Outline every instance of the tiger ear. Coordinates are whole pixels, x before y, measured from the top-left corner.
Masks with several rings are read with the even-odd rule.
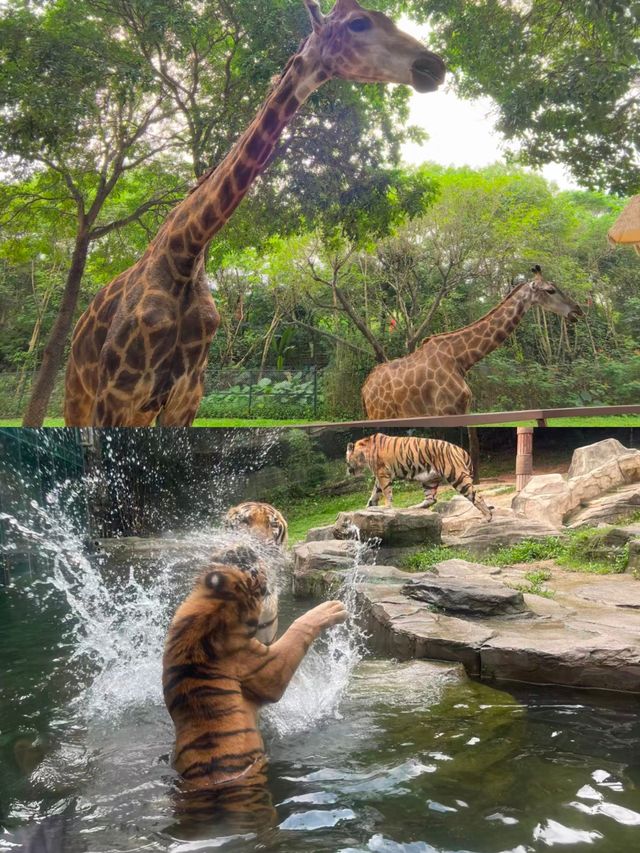
[[[214,592],[220,592],[224,588],[225,582],[224,576],[221,572],[213,571],[208,574],[205,578],[205,585]]]
[[[354,449],[355,446],[353,442],[349,442],[347,446],[347,453],[352,453]]]

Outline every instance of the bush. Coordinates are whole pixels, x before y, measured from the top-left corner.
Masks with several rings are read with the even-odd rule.
[[[313,417],[322,404],[320,382],[315,380],[313,372],[300,372],[293,373],[282,372],[272,377],[266,376],[253,383],[250,374],[244,374],[244,380],[230,386],[213,390],[203,398],[198,413],[198,417],[211,418],[243,418],[247,417],[280,419],[295,418],[308,419]]]

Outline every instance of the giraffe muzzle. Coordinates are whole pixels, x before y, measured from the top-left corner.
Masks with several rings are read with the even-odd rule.
[[[567,319],[569,323],[573,323],[577,322],[580,318],[584,316],[584,312],[578,305],[567,315]]]
[[[426,52],[421,56],[415,60],[411,67],[411,77],[413,87],[419,92],[423,93],[435,91],[441,85],[445,78],[446,71],[446,67],[442,59],[434,53]]]

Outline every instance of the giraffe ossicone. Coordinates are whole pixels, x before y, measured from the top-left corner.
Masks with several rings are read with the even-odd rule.
[[[445,66],[441,59],[412,37],[400,31],[391,20],[380,12],[364,9],[354,0],[338,0],[329,14],[323,15],[316,0],[304,0],[313,29],[287,64],[249,126],[215,170],[205,173],[189,195],[173,209],[141,258],[98,293],[79,320],[74,331],[65,384],[65,423],[69,426],[148,426],[156,420],[166,426],[190,426],[203,394],[209,346],[219,324],[219,317],[205,278],[205,249],[216,233],[224,226],[259,174],[263,171],[282,131],[310,95],[332,76],[354,81],[407,84],[422,92],[434,91],[445,78]]]
[[[534,305],[563,317],[569,322],[576,322],[584,314],[579,305],[554,284],[544,279],[540,265],[532,267],[533,277],[512,289],[500,303],[474,323],[448,333],[437,334],[427,338],[413,353],[376,366],[367,377],[362,388],[362,402],[366,417],[370,420],[464,414],[469,410],[472,394],[464,377],[471,367],[502,344],[522,320],[526,311]]]

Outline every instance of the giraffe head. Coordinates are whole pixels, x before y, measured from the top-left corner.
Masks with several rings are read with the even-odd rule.
[[[324,17],[316,0],[304,0],[311,19],[313,31],[307,42],[308,49],[315,51],[324,72],[329,76],[360,82],[384,82],[410,85],[419,92],[435,91],[444,80],[445,66],[441,58],[428,50],[417,40],[399,30],[389,18],[380,12],[364,9],[354,0],[337,0],[331,12]]]
[[[531,270],[535,276],[528,284],[532,297],[532,303],[537,305],[546,310],[565,318],[570,322],[575,322],[585,314],[578,304],[570,297],[564,293],[554,284],[544,279],[540,265],[535,265]]]

